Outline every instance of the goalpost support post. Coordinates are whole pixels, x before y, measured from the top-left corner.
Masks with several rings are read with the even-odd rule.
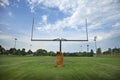
[[[57,67],[62,67],[63,65],[63,53],[61,52],[57,52],[57,57],[56,64],[57,62]]]

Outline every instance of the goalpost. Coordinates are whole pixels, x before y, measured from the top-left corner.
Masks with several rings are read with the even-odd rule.
[[[86,31],[86,39],[66,39],[62,38],[50,39],[44,39],[38,38],[40,39],[33,38],[33,34],[34,24],[34,17],[32,23],[31,37],[31,41],[58,41],[59,43],[59,51],[57,53],[57,66],[59,67],[63,66],[63,59],[62,46],[62,42],[64,41],[65,42],[69,42],[67,41],[72,42],[73,41],[74,42],[87,41],[88,41],[88,32],[87,23],[87,19],[85,19]]]

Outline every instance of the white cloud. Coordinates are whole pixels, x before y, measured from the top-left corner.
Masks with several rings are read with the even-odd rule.
[[[43,23],[47,23],[47,15],[43,15],[42,18]]]
[[[36,11],[35,10],[36,7],[40,7],[40,5],[44,5],[45,8],[50,7],[48,8],[56,7],[61,11],[65,13],[65,14],[69,14],[71,15],[67,17],[62,20],[57,21],[53,24],[47,24],[52,26],[50,27],[57,26],[54,28],[50,28],[52,29],[59,28],[57,29],[62,28],[68,27],[68,26],[72,28],[76,28],[76,30],[78,25],[83,25],[85,24],[84,21],[85,18],[88,18],[88,22],[90,25],[90,29],[99,28],[97,27],[102,27],[101,25],[105,23],[105,22],[114,18],[115,18],[117,17],[113,17],[110,19],[111,16],[116,16],[114,15],[119,14],[119,11],[118,11],[116,6],[115,6],[117,2],[117,0],[103,0],[105,1],[101,0],[97,0],[97,1],[95,0],[91,2],[92,1],[86,0],[61,0],[63,1],[57,0],[51,0],[53,1],[45,0],[28,0],[29,4],[31,5],[30,7],[32,11]],[[99,18],[101,19],[98,19]]]
[[[3,6],[4,7],[9,5],[9,0],[0,0],[0,6]]]
[[[20,0],[16,0],[19,2],[20,2]]]
[[[0,36],[0,40],[8,40],[12,39],[12,36],[6,35],[1,34]]]
[[[100,27],[104,24],[99,22],[98,23],[94,23],[94,22],[89,26],[88,30],[89,28],[90,30],[93,29],[91,30],[102,28]]]
[[[112,27],[119,28],[120,30],[120,23],[118,21],[116,24],[112,25]]]
[[[8,14],[11,18],[13,16],[12,12],[8,12]]]
[[[69,12],[71,12],[71,9],[75,9],[73,8],[76,7],[75,3],[76,5],[76,1],[68,0],[61,0],[63,1],[59,0],[51,0],[53,1],[45,0],[27,0],[32,7],[33,8],[38,7],[35,5],[41,5],[41,4],[45,6],[46,7],[55,7],[59,8],[60,11]],[[32,9],[31,8],[31,10],[32,10]]]

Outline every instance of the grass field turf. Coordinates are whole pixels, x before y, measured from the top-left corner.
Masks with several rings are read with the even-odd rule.
[[[59,68],[57,67],[56,66],[56,57],[46,56],[36,57],[12,56],[0,56],[0,80],[120,80],[120,57],[107,57],[109,58],[101,57],[64,57],[64,66]]]

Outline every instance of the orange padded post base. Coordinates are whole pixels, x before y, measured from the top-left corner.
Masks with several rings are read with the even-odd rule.
[[[63,56],[62,52],[57,52],[57,67],[62,67],[63,65]]]

